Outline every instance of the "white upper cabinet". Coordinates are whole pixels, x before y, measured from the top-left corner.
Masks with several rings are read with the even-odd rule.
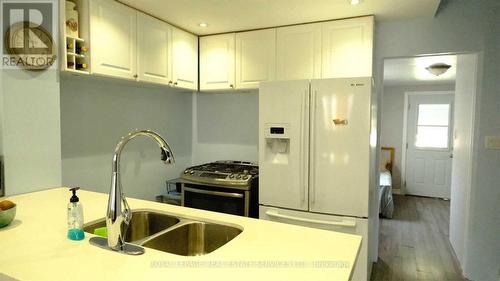
[[[368,17],[356,18],[326,22],[322,24],[322,78],[359,77],[368,77],[372,76],[373,29],[374,23],[373,15]]]
[[[136,11],[115,1],[101,0],[92,0],[90,4],[91,14],[90,12],[91,40],[91,67],[92,73],[122,78],[129,79],[135,79],[137,76],[137,70],[136,63],[137,59],[136,52]]]
[[[138,52],[138,80],[168,85],[172,83],[172,33],[170,25],[164,22],[139,12],[138,11],[137,20],[137,24],[138,38],[137,42]]]
[[[234,88],[235,82],[235,36],[234,32],[229,34],[200,37],[200,90],[213,90],[230,89]]]
[[[198,37],[194,35],[174,27],[172,29],[173,42],[172,49],[173,54],[172,57],[172,62],[173,86],[196,90],[198,89]]]
[[[236,33],[236,67],[235,71],[236,79],[236,89],[245,89],[252,88],[257,89],[259,86],[259,82],[275,80],[276,72],[276,29],[264,29],[266,30],[261,30],[246,32]]]
[[[308,24],[277,28],[277,80],[313,79],[317,78],[321,78],[321,23],[315,23],[313,24]]]

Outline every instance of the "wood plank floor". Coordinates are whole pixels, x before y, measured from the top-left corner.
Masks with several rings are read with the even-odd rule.
[[[449,241],[449,201],[431,198],[410,196],[394,195],[395,206],[393,219],[380,219],[379,257],[377,263],[374,264],[371,277],[371,281],[412,280],[454,280],[464,280]]]

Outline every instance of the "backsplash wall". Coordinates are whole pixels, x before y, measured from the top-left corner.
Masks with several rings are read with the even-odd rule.
[[[80,186],[85,189],[101,192],[109,192],[111,173],[112,152],[120,138],[135,129],[149,129],[157,131],[168,141],[174,152],[176,163],[166,167],[160,160],[160,151],[155,141],[140,137],[129,142],[122,153],[121,166],[122,185],[127,196],[151,200],[165,190],[165,180],[178,177],[181,171],[191,164],[192,114],[192,92],[177,92],[166,87],[159,87],[132,82],[99,78],[75,77],[66,75],[61,77],[61,118],[62,152],[62,181],[64,186]]]
[[[258,91],[255,90],[247,92],[205,93],[199,93],[194,96],[193,101],[193,155],[192,160],[193,164],[198,164],[218,160],[241,160],[245,161],[258,162]]]
[[[159,160],[159,150],[154,142],[145,138],[138,138],[131,141],[124,150],[121,163],[122,181],[126,196],[154,200],[154,196],[163,192],[166,179],[176,178],[188,166],[219,160],[240,160],[258,162],[258,92],[197,93],[181,92],[165,87],[158,87],[139,83],[92,77],[76,77],[63,74],[61,84],[62,183],[66,186],[80,186],[84,189],[108,193],[110,184],[112,153],[116,144],[122,136],[134,129],[151,129],[157,131],[167,139],[175,154],[176,164],[172,166],[164,166]]]

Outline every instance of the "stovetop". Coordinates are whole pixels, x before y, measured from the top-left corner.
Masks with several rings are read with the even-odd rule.
[[[240,161],[218,161],[187,168],[181,175],[182,179],[199,183],[203,183],[212,185],[229,186],[243,186],[249,187],[252,179],[258,176],[258,167],[255,163]]]

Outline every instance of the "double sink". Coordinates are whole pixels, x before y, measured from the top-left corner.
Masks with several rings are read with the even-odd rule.
[[[182,256],[197,256],[207,254],[212,252],[226,244],[237,236],[242,232],[241,228],[225,224],[185,218],[152,210],[144,209],[132,210],[132,219],[128,227],[125,232],[124,239],[126,242]],[[84,224],[84,231],[93,234],[95,229],[107,226],[104,218]]]

